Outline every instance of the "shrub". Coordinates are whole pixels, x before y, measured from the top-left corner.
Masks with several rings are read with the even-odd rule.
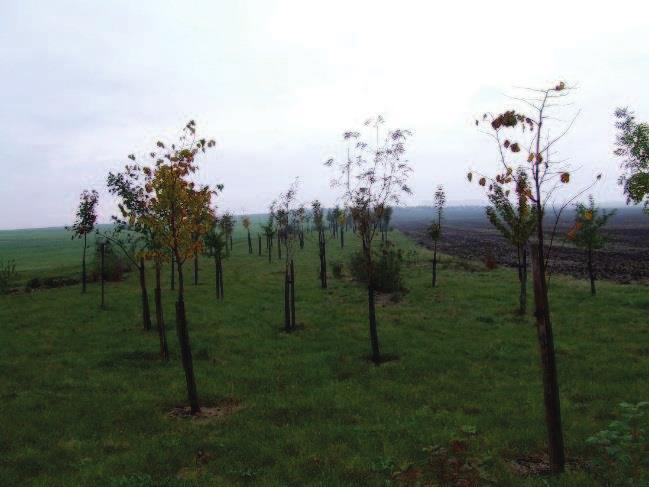
[[[497,268],[498,264],[493,253],[492,249],[489,247],[486,251],[484,259],[485,266],[487,270],[493,270]]]
[[[114,282],[123,280],[125,273],[131,270],[131,266],[129,262],[120,250],[108,242],[105,243],[104,264],[104,270],[105,280]],[[101,271],[101,245],[99,242],[95,245],[94,260],[90,280],[95,281],[99,280]]]
[[[341,279],[343,275],[343,269],[344,267],[342,262],[340,261],[335,261],[333,262],[332,263],[332,271],[334,278],[339,279]]]
[[[17,277],[17,273],[16,268],[15,261],[11,260],[4,262],[0,262],[0,294],[4,294],[9,292],[12,284],[13,284]]]
[[[641,402],[634,404],[624,402],[619,404],[620,414],[607,428],[588,438],[586,443],[598,449],[598,456],[593,460],[598,472],[608,485],[648,485],[644,482],[649,482],[649,456],[647,456],[647,445],[649,445],[649,402]]]
[[[387,293],[396,292],[403,290],[401,271],[403,259],[402,251],[390,242],[384,242],[379,250],[373,252],[373,287],[378,292],[383,292]],[[361,251],[358,251],[352,254],[349,264],[350,271],[355,280],[360,282],[367,283],[367,271],[365,259]]]

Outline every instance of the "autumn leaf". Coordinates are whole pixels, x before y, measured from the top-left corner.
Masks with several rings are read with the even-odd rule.
[[[484,177],[480,178],[479,183],[480,186],[485,186],[486,184],[486,179],[487,178]]]
[[[560,179],[562,183],[568,183],[570,179],[570,174],[567,172],[565,172],[561,174]]]
[[[469,182],[471,182],[473,177],[472,171],[467,174],[467,178]]]

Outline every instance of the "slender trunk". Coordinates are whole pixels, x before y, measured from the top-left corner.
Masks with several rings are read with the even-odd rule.
[[[214,255],[215,273],[215,290],[216,300],[220,299],[220,277],[219,260],[217,255]]]
[[[87,234],[84,234],[84,242],[82,258],[82,293],[86,293],[87,288],[87,284],[86,261],[87,239]]]
[[[527,248],[525,244],[519,251],[520,256],[519,271],[520,294],[519,297],[519,311],[521,315],[526,314],[527,304]]]
[[[196,252],[194,255],[194,285],[198,285],[198,274],[199,270],[198,265],[198,255]]]
[[[229,237],[230,247],[231,252],[233,249],[233,238],[231,233]]]
[[[294,263],[291,258],[290,267],[290,285],[291,283],[290,292],[291,318],[291,328],[294,330],[296,327],[296,322],[295,299],[295,278]]]
[[[380,362],[380,354],[375,308],[375,293],[371,281],[368,285],[368,301],[369,323],[372,354],[372,358],[373,362],[378,363]]]
[[[175,259],[173,253],[171,256],[171,281],[170,286],[171,290],[175,290]]]
[[[595,277],[593,265],[593,254],[592,249],[590,246],[587,251],[587,260],[589,277],[590,281],[591,293],[592,297],[596,295],[595,281]]]
[[[159,259],[156,259],[155,264],[155,277],[156,281],[155,290],[155,306],[156,322],[160,343],[160,354],[163,361],[169,361],[169,353],[163,316],[161,282],[161,265]]]
[[[340,228],[340,237],[341,249],[345,248],[344,247],[344,228],[342,225]]]
[[[148,331],[152,328],[148,294],[146,286],[145,267],[145,263],[144,258],[140,258],[139,271],[139,278],[141,291],[142,311],[143,326],[144,330]]]
[[[284,292],[284,315],[285,332],[291,332],[290,307],[290,292],[289,285],[290,287],[289,274],[289,267],[287,264],[285,267]]]
[[[262,241],[261,236],[262,235],[258,234],[258,255],[261,256],[262,254]]]
[[[105,310],[105,243],[101,243],[101,266],[100,270],[101,288],[101,304],[100,308]]]
[[[278,256],[279,257],[277,258],[281,260],[282,256],[281,247],[281,239],[279,231],[278,230],[277,234]]]
[[[545,272],[543,248],[540,243],[532,246],[532,263],[535,305],[535,312],[542,367],[542,373],[544,392],[545,416],[548,438],[548,446],[551,469],[554,474],[563,472],[565,464],[565,457],[561,415],[559,392],[553,333],[550,317],[550,313]]]
[[[220,255],[219,256],[218,262],[219,280],[219,286],[220,296],[223,301],[224,298],[224,283],[223,270],[222,259]]]
[[[375,307],[375,293],[373,283],[373,265],[371,253],[371,250],[364,240],[363,242],[363,250],[365,254],[367,269],[367,274],[368,282],[367,286],[368,294],[368,309],[370,336],[372,352],[372,361],[377,364],[380,362],[380,354]]]
[[[250,232],[248,229],[247,233],[248,241],[248,246],[249,254],[252,254],[253,252],[252,240],[251,239]]]
[[[268,258],[268,262],[271,263],[272,259],[272,243],[273,241],[272,236],[270,237],[267,236],[267,242]]]
[[[319,234],[320,263],[321,267],[320,269],[321,285],[322,288],[325,289],[327,288],[327,277],[326,254],[326,240],[322,231],[320,231]]]
[[[184,300],[184,285],[182,263],[177,257],[178,281],[178,299],[176,303],[176,324],[179,343],[181,351],[181,358],[186,380],[188,399],[190,405],[191,413],[195,414],[200,412],[198,397],[193,368],[193,363],[189,335],[185,309]]]
[[[432,287],[436,287],[436,279],[437,271],[436,273],[437,267],[437,240],[435,240],[434,243],[433,261],[432,270]]]

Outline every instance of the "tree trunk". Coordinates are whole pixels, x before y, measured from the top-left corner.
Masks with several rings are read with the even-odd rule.
[[[371,250],[364,240],[363,242],[363,251],[365,255],[367,270],[367,274],[368,282],[367,286],[368,294],[368,309],[370,336],[372,352],[372,361],[376,364],[380,363],[380,354],[375,307],[375,292],[373,286],[373,265],[371,253]]]
[[[290,307],[290,290],[289,288],[290,284],[289,271],[289,267],[287,264],[285,267],[284,292],[284,311],[285,315],[284,319],[285,323],[285,332],[291,332]]]
[[[340,228],[340,239],[341,249],[345,248],[344,247],[344,228],[342,225]]]
[[[185,374],[188,398],[192,415],[200,412],[198,397],[193,368],[193,363],[189,335],[185,309],[184,302],[184,292],[183,271],[181,261],[177,258],[178,278],[178,283],[179,287],[178,294],[178,299],[176,303],[176,324],[179,343],[181,351],[182,364]]]
[[[253,252],[252,240],[251,239],[250,232],[248,229],[247,233],[248,241],[248,246],[249,254],[252,254]]]
[[[101,288],[101,303],[100,308],[105,310],[105,243],[101,243],[101,266],[100,270]]]
[[[199,271],[198,260],[198,253],[194,254],[194,285],[198,285],[198,275]]]
[[[521,315],[526,314],[527,304],[527,247],[523,246],[520,252],[521,256],[521,260],[519,264],[519,281],[520,285],[519,306],[519,311]]]
[[[321,269],[320,267],[321,287],[325,290],[327,287],[326,250],[326,240],[322,231],[320,231],[319,234],[320,263]]]
[[[175,259],[172,253],[171,258],[171,279],[170,288],[171,290],[175,290]]]
[[[233,249],[233,238],[231,233],[229,237],[230,247],[231,252]]]
[[[590,246],[587,251],[587,261],[589,277],[590,281],[591,295],[594,296],[596,295],[595,281],[595,277],[593,265],[593,254],[592,249]]]
[[[368,300],[369,322],[370,334],[372,353],[372,361],[376,363],[380,363],[380,354],[378,337],[376,317],[375,310],[375,295],[373,287],[371,284],[368,284]]]
[[[278,230],[277,234],[278,256],[279,257],[277,258],[281,260],[282,256],[281,247],[281,239],[279,231]]]
[[[224,281],[223,270],[222,259],[220,255],[219,256],[218,261],[219,283],[219,288],[221,300],[225,299],[224,298]]]
[[[156,322],[160,343],[160,353],[163,361],[169,361],[169,353],[163,316],[161,282],[161,265],[158,257],[155,262],[155,277],[156,281],[155,292],[155,306]]]
[[[87,284],[86,261],[87,240],[87,236],[84,232],[84,242],[82,258],[82,293],[86,293],[87,288]]]
[[[551,322],[544,262],[543,247],[535,243],[532,247],[532,264],[534,288],[535,313],[540,351],[544,392],[545,416],[549,444],[548,446],[551,470],[555,474],[563,472],[565,464],[565,457],[561,415],[559,392],[553,333]]]
[[[436,273],[437,267],[437,240],[435,240],[434,243],[433,263],[432,266],[432,287],[436,287],[436,279],[437,271]]]
[[[272,237],[268,237],[267,235],[267,242],[268,258],[268,262],[271,263],[272,259],[272,244],[273,240]]]
[[[258,255],[261,256],[262,254],[262,241],[261,236],[262,235],[258,234]]]
[[[141,292],[142,310],[142,314],[143,324],[144,330],[148,331],[152,328],[150,311],[147,288],[146,288],[145,265],[144,258],[140,258],[139,273],[139,277]]]
[[[219,260],[217,255],[214,255],[215,273],[215,291],[216,299],[219,300],[221,296],[220,295],[220,279],[221,279],[220,275]]]
[[[295,278],[294,263],[291,258],[290,267],[290,285],[291,283],[290,292],[291,318],[291,327],[294,331],[296,327],[296,321],[295,298]]]

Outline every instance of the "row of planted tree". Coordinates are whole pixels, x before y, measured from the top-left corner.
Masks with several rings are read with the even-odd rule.
[[[145,261],[152,261],[155,267],[155,314],[162,359],[169,359],[162,306],[161,267],[166,261],[171,266],[171,288],[176,290],[175,320],[191,413],[200,412],[185,307],[185,263],[193,259],[195,284],[198,279],[198,257],[202,252],[214,258],[216,297],[223,299],[223,258],[231,253],[236,219],[228,213],[217,216],[213,201],[223,190],[223,185],[201,185],[194,181],[200,156],[215,146],[214,141],[197,137],[195,123],[190,120],[176,144],[159,143],[140,163],[133,154],[122,172],[108,174],[108,190],[119,199],[119,212],[110,231],[100,232],[103,244],[117,246],[138,270],[142,297],[142,317],[145,329],[152,329],[146,285]],[[570,90],[563,82],[546,89],[534,90],[523,101],[533,111],[528,115],[511,109],[497,114],[487,113],[474,123],[496,143],[499,171],[493,176],[470,171],[467,178],[485,188],[491,205],[486,209],[489,220],[517,250],[520,287],[520,313],[526,313],[527,259],[531,256],[534,287],[535,316],[541,362],[550,461],[553,472],[562,472],[565,462],[558,380],[548,290],[548,265],[561,212],[591,188],[592,184],[568,197],[555,210],[555,222],[546,229],[547,210],[556,200],[556,192],[571,181],[568,165],[556,155],[555,144],[566,135],[574,120],[552,137],[547,126],[557,122],[556,111]],[[257,236],[257,255],[266,253],[270,262],[275,251],[284,265],[284,326],[287,333],[296,329],[294,254],[305,245],[305,233],[317,232],[320,286],[327,289],[327,236],[335,238],[344,248],[346,232],[351,232],[360,242],[366,277],[371,358],[377,364],[381,363],[374,284],[376,237],[386,242],[393,207],[399,205],[403,196],[411,193],[408,181],[413,171],[405,157],[411,131],[400,129],[385,130],[382,116],[368,120],[360,130],[343,133],[348,155],[344,160],[330,159],[324,164],[337,173],[332,186],[338,189],[342,206],[326,213],[320,202],[314,201],[309,208],[297,202],[297,180],[271,204],[269,215]],[[626,195],[635,202],[643,201],[649,187],[643,174],[649,164],[649,127],[636,123],[631,113],[618,109],[618,156],[624,157],[626,173],[621,179]],[[589,205],[577,204],[576,222],[568,237],[587,250],[592,290],[595,294],[592,251],[603,243],[600,230],[612,214],[597,209],[591,197]],[[74,235],[84,239],[83,291],[86,287],[85,255],[87,235],[95,230],[98,193],[84,191],[73,229]],[[436,212],[428,233],[433,241],[432,286],[437,285],[437,253],[446,201],[445,191],[440,185],[434,195]],[[251,218],[245,217],[241,220],[246,231],[248,254],[254,254]]]

